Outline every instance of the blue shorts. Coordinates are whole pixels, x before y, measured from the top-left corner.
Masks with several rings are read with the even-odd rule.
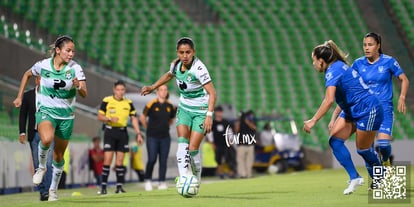
[[[384,117],[384,112],[382,106],[377,106],[372,108],[366,116],[355,118],[350,115],[346,114],[342,111],[340,114],[340,118],[341,117],[356,124],[357,129],[364,131],[375,131],[379,130],[382,125]]]
[[[379,131],[378,129],[378,133],[384,133],[390,136],[392,136],[393,127],[394,119],[394,115],[393,106],[383,106],[384,112],[384,117],[381,125]]]

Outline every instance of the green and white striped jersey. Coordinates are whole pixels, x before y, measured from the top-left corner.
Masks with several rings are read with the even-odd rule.
[[[86,79],[81,66],[74,61],[71,61],[67,64],[58,72],[54,67],[53,62],[53,58],[49,58],[37,62],[31,69],[33,76],[41,76],[40,83],[40,89],[37,95],[37,103],[38,111],[45,113],[56,119],[73,119],[75,107],[74,106],[76,99],[76,89],[74,86],[72,81],[76,78],[81,81]]]
[[[180,106],[190,111],[195,112],[203,113],[207,111],[209,96],[208,92],[202,87],[206,84],[212,81],[210,77],[209,73],[206,67],[198,58],[194,57],[191,68],[182,73],[180,69],[182,65],[181,60],[177,63],[172,63],[170,67],[170,73],[174,75],[176,79],[176,83],[180,94],[180,101],[179,106]]]

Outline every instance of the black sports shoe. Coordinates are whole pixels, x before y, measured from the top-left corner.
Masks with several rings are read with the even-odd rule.
[[[46,193],[40,194],[40,201],[48,201],[49,195],[47,192]]]
[[[126,191],[120,186],[118,186],[115,192],[116,194],[121,193],[126,193]]]
[[[105,189],[101,189],[101,191],[98,191],[98,194],[103,195],[107,194],[107,190]]]

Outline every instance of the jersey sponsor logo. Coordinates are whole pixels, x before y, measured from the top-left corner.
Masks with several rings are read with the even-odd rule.
[[[325,77],[328,81],[332,79],[333,78],[333,74],[331,72],[327,72],[329,73],[326,73]]]
[[[83,79],[85,79],[85,75],[82,69],[80,72],[80,77]]]
[[[58,79],[54,79],[54,83],[53,87],[56,91],[57,90],[66,86],[66,82],[62,80]]]
[[[179,79],[178,84],[180,89],[183,90],[187,89],[187,85],[184,81],[180,80]]]
[[[396,60],[394,63],[394,67],[395,66],[398,68],[400,68],[400,66],[398,62]]]
[[[201,75],[200,78],[200,80],[201,78],[203,82],[209,80],[210,80],[210,78],[208,74],[209,73],[205,73]]]

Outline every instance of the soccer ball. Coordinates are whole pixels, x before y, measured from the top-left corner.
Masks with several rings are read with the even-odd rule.
[[[176,188],[178,193],[184,197],[188,198],[191,197],[196,196],[198,193],[199,187],[199,183],[197,177],[193,175],[185,175],[178,177],[176,184]]]
[[[274,174],[279,172],[279,167],[276,165],[269,165],[268,168],[268,173],[270,174]]]

